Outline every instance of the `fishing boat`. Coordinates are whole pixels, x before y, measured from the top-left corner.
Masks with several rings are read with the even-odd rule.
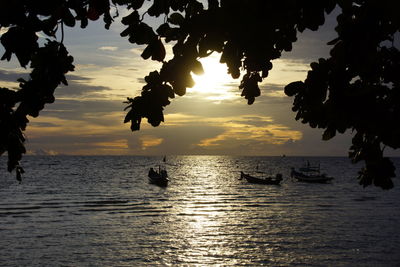
[[[158,171],[154,170],[154,168],[150,168],[148,175],[149,179],[149,182],[152,184],[156,184],[156,185],[164,187],[167,186],[169,181],[167,172],[166,170],[161,168],[161,166],[159,166]]]
[[[311,165],[309,161],[307,160],[305,164],[299,168],[300,173],[301,172],[308,173],[312,174],[311,173],[315,174],[320,173],[320,166],[319,162],[318,165]]]
[[[242,170],[240,179],[246,179],[249,183],[264,184],[275,185],[279,185],[280,183],[283,179],[281,174],[277,174],[276,177],[265,177],[263,178],[259,177],[255,177],[248,174],[245,174]]]
[[[318,183],[326,183],[334,179],[333,177],[330,177],[325,174],[320,172],[320,165],[316,166],[311,166],[309,162],[307,162],[307,164],[299,169],[299,171],[297,171],[292,166],[291,171],[291,177],[296,179],[301,182]]]

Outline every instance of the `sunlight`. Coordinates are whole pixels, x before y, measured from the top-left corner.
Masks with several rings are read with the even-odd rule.
[[[193,94],[200,95],[207,99],[220,101],[234,98],[238,96],[239,92],[237,89],[238,80],[234,80],[227,72],[227,68],[225,64],[219,63],[219,59],[220,55],[216,54],[217,55],[212,55],[207,58],[200,59],[204,69],[204,74],[200,75],[192,75],[196,85],[192,88],[188,88],[188,92],[193,95]]]

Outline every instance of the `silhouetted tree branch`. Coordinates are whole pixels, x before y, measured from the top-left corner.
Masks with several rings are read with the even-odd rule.
[[[393,187],[391,178],[395,176],[392,162],[383,156],[383,148],[387,146],[396,149],[400,146],[400,109],[399,72],[400,54],[393,41],[400,28],[399,5],[396,1],[356,0],[284,0],[276,1],[254,0],[210,0],[201,2],[194,0],[37,0],[12,0],[0,3],[0,26],[7,29],[0,39],[5,51],[2,60],[9,60],[14,53],[23,68],[30,64],[32,70],[29,81],[20,80],[20,88],[17,92],[6,88],[0,89],[0,153],[8,152],[8,170],[21,170],[18,163],[25,151],[23,134],[28,122],[27,115],[37,117],[45,104],[54,102],[54,91],[60,83],[67,84],[64,74],[74,69],[73,60],[62,43],[56,41],[56,31],[64,26],[73,27],[79,22],[84,29],[90,20],[96,20],[102,17],[107,30],[119,14],[118,9],[126,8],[130,13],[120,21],[127,27],[120,34],[134,44],[146,46],[141,57],[163,62],[161,70],[151,72],[145,79],[146,83],[140,96],[128,98],[125,122],[130,122],[132,131],[139,130],[142,118],[146,118],[151,125],[157,126],[164,121],[163,109],[175,95],[183,96],[188,88],[194,85],[191,73],[203,73],[203,68],[199,60],[215,52],[221,53],[220,62],[227,65],[229,74],[236,79],[243,74],[239,87],[248,104],[252,104],[260,94],[259,83],[267,77],[272,67],[272,60],[279,58],[283,51],[289,52],[299,33],[307,29],[314,31],[325,23],[325,16],[338,7],[339,13],[335,30],[339,36],[327,44],[331,46],[330,57],[310,64],[311,68],[305,81],[297,81],[285,86],[285,94],[294,97],[293,110],[296,114],[296,119],[311,126],[325,129],[322,139],[328,140],[348,130],[354,133],[349,155],[353,162],[364,160],[367,166],[359,173],[360,184],[366,186],[372,183],[385,189]],[[164,22],[154,29],[145,22],[145,17],[164,17]],[[164,43],[173,42],[173,59],[165,61],[166,54]],[[38,43],[37,32],[43,32],[50,40],[41,48]]]

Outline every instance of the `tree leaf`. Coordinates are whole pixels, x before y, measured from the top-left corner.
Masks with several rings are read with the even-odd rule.
[[[293,82],[285,86],[284,91],[287,96],[293,96],[304,89],[305,86],[303,82],[301,81],[295,81],[297,82]]]
[[[170,24],[178,25],[182,25],[184,21],[184,18],[182,14],[175,12],[176,13],[172,13],[168,18],[168,22],[172,23]]]
[[[324,132],[322,138],[322,140],[326,141],[332,139],[336,134],[336,129],[330,128],[328,127]]]
[[[192,67],[191,68],[194,74],[199,75],[200,75],[204,74],[204,70],[202,65],[200,61],[194,60],[192,64]]]
[[[154,45],[152,56],[152,60],[154,60],[162,62],[164,59],[166,55],[166,51],[164,46],[161,40],[159,39],[157,39],[157,40],[153,42],[153,47]]]

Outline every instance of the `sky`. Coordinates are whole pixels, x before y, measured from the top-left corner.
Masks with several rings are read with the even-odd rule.
[[[329,55],[329,47],[325,44],[336,37],[334,30],[335,16],[329,16],[326,25],[316,32],[306,31],[298,36],[299,40],[294,44],[292,52],[283,54],[281,58],[273,61],[273,69],[260,86],[262,95],[258,97],[253,105],[248,105],[238,88],[241,79],[234,80],[228,75],[226,66],[219,63],[219,54],[213,54],[208,58],[201,60],[206,74],[194,77],[197,86],[188,90],[186,95],[182,97],[176,96],[164,110],[165,122],[154,128],[143,119],[140,131],[131,132],[128,124],[123,123],[126,97],[138,96],[144,84],[143,79],[149,72],[160,69],[161,65],[156,62],[142,59],[140,55],[144,48],[130,43],[118,34],[125,28],[117,20],[109,30],[105,30],[101,22],[93,22],[85,29],[67,27],[63,42],[74,59],[75,71],[66,76],[70,85],[57,88],[55,103],[47,105],[38,118],[30,118],[30,123],[26,131],[28,154],[109,155],[190,155],[194,154],[217,155],[256,155],[275,156],[284,154],[290,156],[346,156],[351,142],[351,133],[340,134],[328,142],[321,140],[323,129],[314,129],[295,120],[295,113],[291,110],[293,99],[284,95],[283,89],[285,85],[293,81],[304,80],[311,62]],[[26,77],[27,70],[19,67],[14,56],[11,62],[0,61],[0,87],[18,88],[16,80],[20,77]],[[171,45],[167,44],[167,51],[171,51]],[[5,50],[0,47],[0,55]]]

